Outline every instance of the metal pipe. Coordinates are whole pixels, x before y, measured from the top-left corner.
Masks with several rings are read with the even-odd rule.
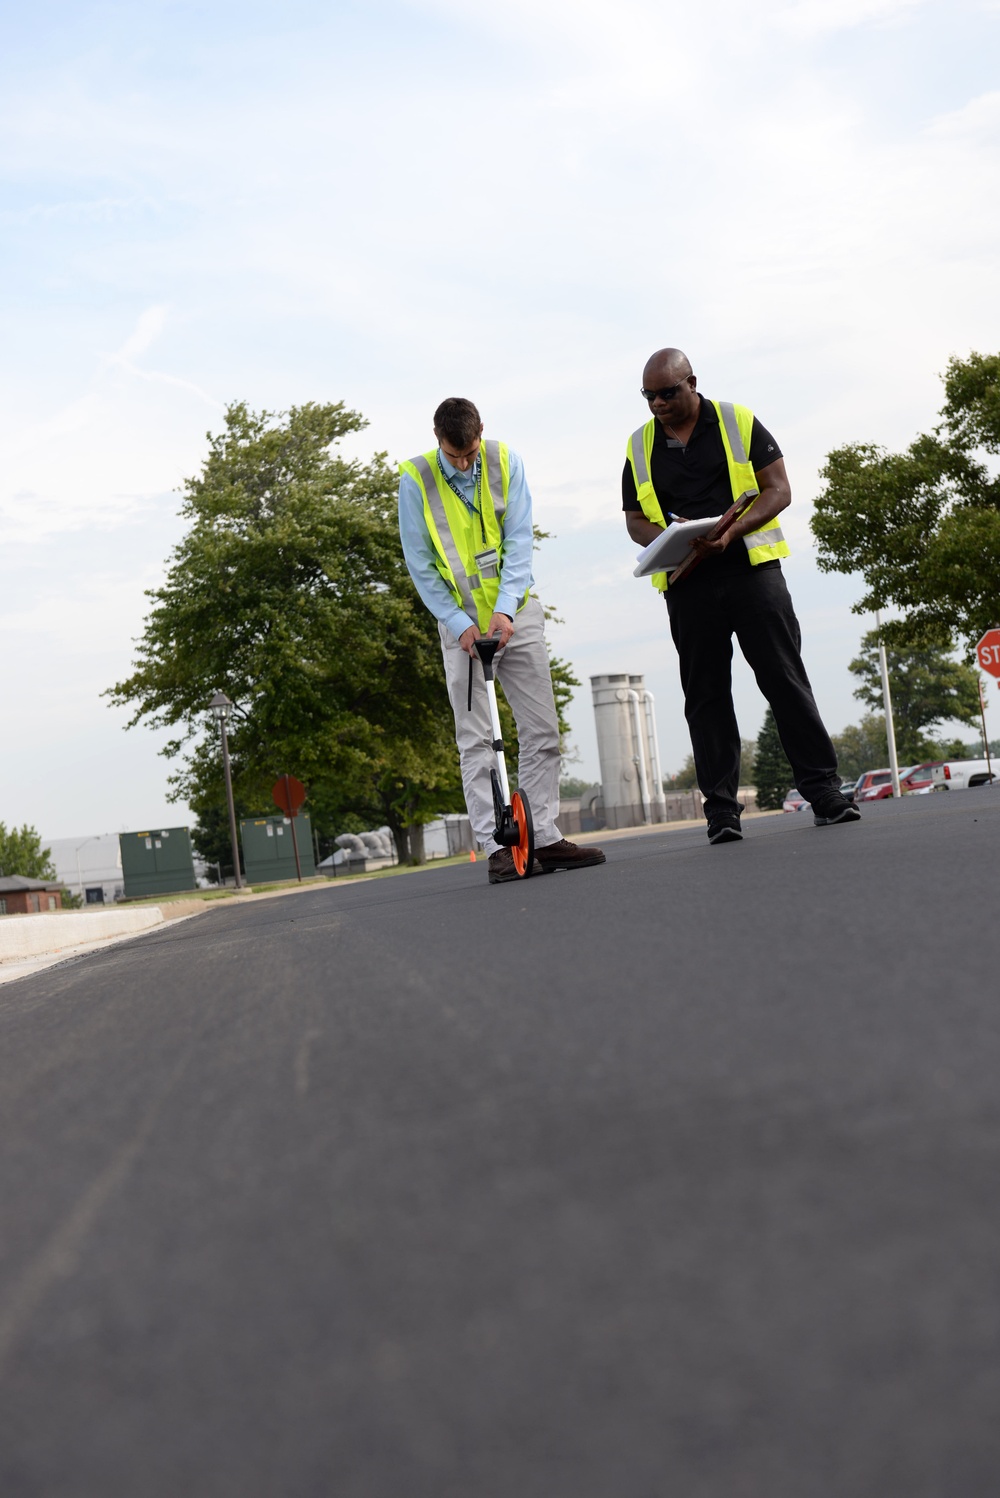
[[[980,702],[984,751],[991,785],[993,780],[990,752],[985,716],[985,708],[986,704],[984,684],[981,676],[978,676],[978,683]]]
[[[651,772],[655,789],[654,798],[665,810],[665,799],[655,717],[655,703],[654,694],[644,687],[641,691],[641,697],[645,713]]]
[[[880,613],[876,610],[876,622],[879,635],[879,658],[888,748],[893,791],[893,796],[898,799],[902,794],[900,784],[888,672],[886,650],[881,637]]]
[[[637,767],[644,824],[649,824],[653,821],[649,801],[649,793],[643,749],[643,726],[638,691],[629,688],[625,694],[632,704],[633,747],[634,746],[633,762]]]

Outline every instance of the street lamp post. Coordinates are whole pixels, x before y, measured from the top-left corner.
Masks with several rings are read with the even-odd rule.
[[[900,785],[891,697],[887,665],[887,655],[885,646],[882,642],[880,612],[876,610],[876,621],[879,639],[879,660],[891,778],[893,796],[898,799],[902,794]]]
[[[244,888],[240,870],[239,850],[232,783],[227,731],[227,724],[233,705],[231,701],[222,691],[218,691],[210,702],[209,706],[219,725],[220,731],[234,870],[234,882],[237,889]]]
[[[84,890],[82,880],[80,852],[90,841],[99,840],[101,835],[94,835],[84,840],[81,844],[76,847],[75,852],[78,881],[78,894],[81,899],[84,899]]]

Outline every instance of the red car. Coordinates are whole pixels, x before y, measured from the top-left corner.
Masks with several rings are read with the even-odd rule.
[[[893,794],[891,769],[886,768],[865,772],[858,780],[854,798],[856,802],[890,798]],[[928,791],[932,784],[931,770],[933,765],[943,762],[924,762],[916,766],[906,768],[900,772],[900,789],[903,794]]]

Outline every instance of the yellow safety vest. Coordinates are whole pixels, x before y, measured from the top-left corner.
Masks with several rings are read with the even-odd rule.
[[[726,402],[711,401],[718,415],[734,501],[748,490],[758,492],[755,473],[748,456],[754,415],[748,408]],[[666,528],[667,522],[651,481],[651,458],[656,422],[654,417],[630,436],[627,447],[627,456],[632,468],[639,503],[647,519]],[[776,517],[756,531],[745,534],[743,538],[752,565],[791,555]],[[668,573],[652,573],[651,582],[658,590],[665,591],[668,585]]]
[[[436,553],[437,568],[459,606],[485,631],[495,610],[500,588],[504,538],[504,519],[509,489],[509,449],[505,444],[490,439],[481,444],[481,476],[477,504],[474,513],[452,489],[440,467],[435,449],[400,464],[400,471],[414,480],[423,496],[425,522]],[[528,590],[517,607],[522,609],[529,596]]]

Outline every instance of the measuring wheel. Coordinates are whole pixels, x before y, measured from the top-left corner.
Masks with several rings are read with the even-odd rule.
[[[526,795],[521,791],[515,791],[511,797],[511,810],[517,833],[517,841],[510,847],[516,871],[521,879],[530,877],[534,867],[534,840],[532,816]]]
[[[483,667],[493,739],[486,741],[496,754],[496,764],[490,772],[495,820],[494,837],[499,846],[510,849],[518,878],[529,878],[534,870],[534,838],[532,817],[528,800],[523,791],[510,792],[495,690],[493,660],[499,646],[498,636],[480,637],[473,643]],[[471,712],[473,697],[473,660],[470,653],[468,707]]]

